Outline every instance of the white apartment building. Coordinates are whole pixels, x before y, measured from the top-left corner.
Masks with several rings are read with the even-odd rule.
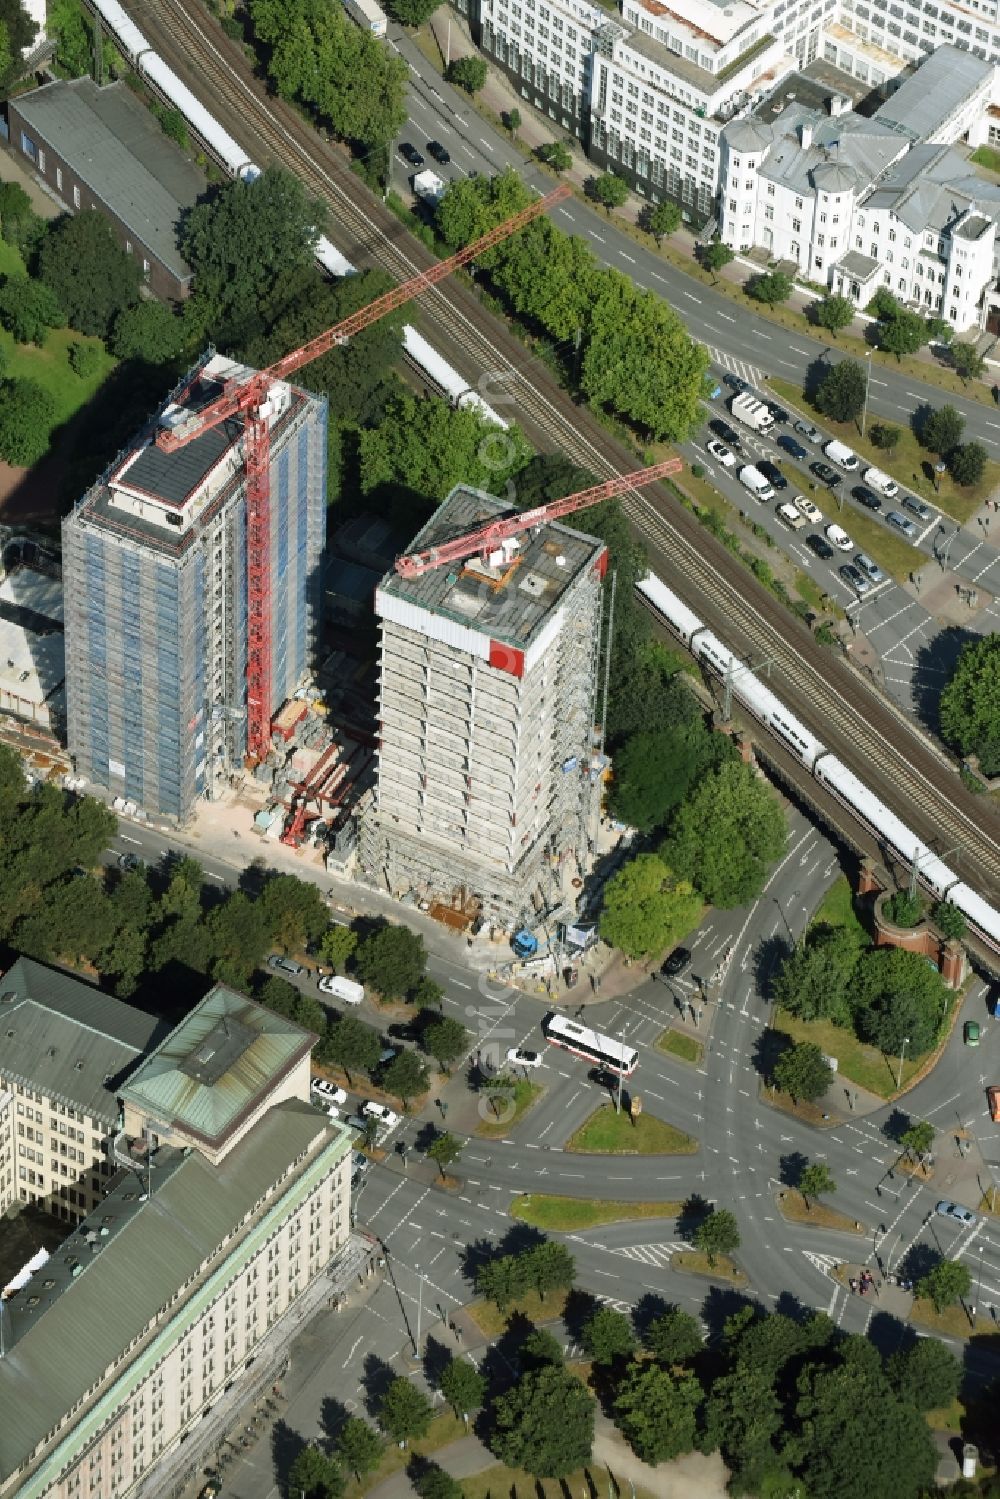
[[[780,97],[757,116],[733,122],[723,129],[719,215],[721,238],[737,251],[762,246],[772,259],[794,265],[799,274],[866,305],[878,288],[885,285],[900,301],[948,320],[957,331],[987,326],[993,312],[998,266],[997,222],[1000,217],[1000,188],[974,172],[952,143],[963,137],[974,145],[984,134],[995,69],[992,65],[950,46],[937,49],[869,119],[856,115],[842,97],[830,98],[826,112]]]
[[[109,1154],[115,1169],[99,1206],[0,1307],[4,1334],[0,1358],[0,1496],[7,1499],[122,1499],[133,1492],[159,1493],[157,1466],[185,1440],[259,1357],[266,1375],[307,1292],[326,1291],[328,1266],[355,1252],[349,1228],[351,1136],[309,1102],[310,1054],[316,1037],[226,987],[216,986],[117,1086],[119,1110]]]

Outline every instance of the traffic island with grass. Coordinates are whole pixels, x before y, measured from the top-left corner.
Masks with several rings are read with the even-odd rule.
[[[748,1278],[727,1255],[719,1254],[715,1255],[713,1264],[706,1253],[694,1249],[674,1252],[670,1260],[670,1268],[681,1272],[714,1279],[733,1287],[745,1287],[748,1283]]]
[[[1000,1338],[1000,1326],[988,1312],[977,1312],[973,1321],[963,1305],[953,1304],[938,1312],[931,1299],[915,1297],[910,1312],[910,1321],[942,1338],[953,1337],[962,1339],[988,1337],[995,1339]]]
[[[545,1090],[541,1085],[531,1082],[527,1077],[521,1077],[516,1080],[512,1095],[505,1094],[496,1100],[501,1111],[498,1118],[494,1111],[494,1100],[485,1100],[485,1107],[488,1111],[474,1130],[476,1137],[495,1140],[503,1138],[518,1125],[543,1094]]]
[[[833,1127],[838,1121],[831,1119],[828,1113],[814,1102],[794,1099],[790,1094],[762,1082],[760,1089],[761,1100],[775,1108],[811,1125],[819,1127],[825,1123]]]
[[[803,1021],[780,1009],[775,1009],[771,1021],[771,1028],[787,1035],[795,1042],[812,1042],[819,1046],[824,1055],[835,1057],[838,1062],[837,1082],[851,1082],[887,1100],[896,1094],[900,1058],[887,1056],[876,1046],[862,1042],[851,1031],[828,1020]],[[905,1055],[902,1073],[902,1088],[903,1092],[926,1065],[927,1053],[914,1056]],[[770,1092],[764,1096],[770,1100]]]
[[[575,1232],[612,1223],[643,1219],[675,1219],[684,1205],[677,1201],[612,1201],[574,1198],[551,1194],[527,1193],[515,1199],[510,1209],[511,1217],[545,1231],[562,1232]]]
[[[805,1198],[798,1189],[784,1188],[775,1193],[775,1200],[779,1211],[787,1221],[814,1227],[844,1232],[859,1235],[864,1233],[864,1226],[852,1218],[820,1201]]]
[[[632,1116],[623,1109],[619,1113],[609,1102],[597,1110],[570,1138],[563,1147],[566,1152],[604,1154],[693,1154],[699,1149],[699,1141],[679,1129],[645,1112]]]
[[[658,1049],[670,1056],[696,1066],[701,1063],[704,1053],[704,1044],[699,1040],[672,1027],[662,1033],[656,1044]]]
[[[472,1302],[463,1310],[487,1340],[497,1339],[505,1332],[511,1319],[515,1316],[537,1325],[562,1317],[569,1292],[561,1290],[550,1292],[544,1299],[535,1291],[513,1301],[501,1311],[494,1303],[485,1300]]]

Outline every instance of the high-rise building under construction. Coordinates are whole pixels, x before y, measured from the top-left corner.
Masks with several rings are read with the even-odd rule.
[[[547,523],[503,541],[486,556],[430,568],[417,577],[389,573],[375,593],[380,626],[380,749],[374,803],[362,820],[361,858],[369,879],[398,894],[408,890],[508,925],[556,907],[567,868],[577,877],[588,869],[600,792],[595,765],[595,701],[606,549],[602,542],[560,523]],[[413,541],[413,550],[429,550],[506,512],[507,506],[480,491],[458,486]]]
[[[187,375],[156,416],[75,507],[63,525],[68,742],[78,773],[145,809],[183,821],[199,797],[214,797],[242,764],[247,748],[248,580],[253,559],[248,543],[244,419],[238,415],[204,432],[175,452],[164,452],[154,441],[159,428],[175,429],[248,371],[226,358],[210,353]],[[319,563],[325,537],[326,401],[285,382],[275,381],[260,412],[268,427],[270,492],[265,577],[256,584],[268,596],[263,637],[255,646],[268,659],[267,690],[272,715],[299,684],[313,658],[320,617]]]

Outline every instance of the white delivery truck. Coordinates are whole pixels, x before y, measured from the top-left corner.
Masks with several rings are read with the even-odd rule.
[[[431,207],[435,207],[444,195],[449,184],[443,179],[431,170],[427,169],[415,175],[413,179],[413,191],[416,196]]]
[[[765,502],[774,498],[775,491],[760,471],[752,465],[748,465],[740,469],[738,476],[740,482],[753,496],[758,502]]]
[[[876,467],[869,467],[863,474],[864,482],[874,490],[888,498],[894,498],[898,493],[898,484],[888,475]]]
[[[847,446],[838,440],[834,439],[827,442],[823,449],[824,455],[834,463],[846,471],[852,472],[858,469],[858,459],[856,454]]]
[[[351,19],[364,30],[369,31],[378,38],[385,37],[387,30],[387,17],[375,0],[343,0],[344,6]]]
[[[362,985],[345,977],[333,975],[324,977],[319,981],[319,991],[350,1005],[359,1005],[363,1002],[365,990]]]
[[[733,416],[744,425],[756,432],[763,435],[770,431],[774,424],[774,418],[766,404],[751,392],[744,392],[733,399],[730,409]]]

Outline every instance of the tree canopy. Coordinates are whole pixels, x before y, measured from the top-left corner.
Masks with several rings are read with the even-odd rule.
[[[598,1305],[584,1323],[581,1330],[580,1339],[585,1352],[597,1365],[610,1365],[634,1352],[636,1340],[630,1317],[608,1305]]]
[[[403,1376],[392,1381],[379,1402],[378,1421],[393,1441],[404,1442],[424,1436],[429,1428],[433,1413],[430,1402],[421,1390]]]
[[[789,1013],[803,1020],[827,1019],[847,1027],[851,1021],[851,986],[860,955],[859,941],[848,928],[821,927],[806,935],[783,962],[774,979],[773,994],[778,1004]]]
[[[111,351],[118,359],[133,359],[156,365],[169,364],[179,359],[188,344],[189,332],[184,320],[164,304],[157,301],[143,301],[119,313],[115,322],[110,344]]]
[[[50,229],[41,246],[38,265],[40,279],[51,288],[71,327],[82,333],[107,337],[117,316],[138,301],[142,275],[140,264],[119,247],[108,220],[99,211],[89,209],[57,221]]]
[[[850,299],[839,295],[829,294],[811,305],[810,311],[817,324],[826,329],[834,335],[851,324],[856,313],[856,308]]]
[[[9,277],[0,289],[0,324],[11,333],[17,343],[40,345],[48,329],[66,326],[66,316],[53,290],[43,282],[31,277]]]
[[[31,379],[18,378],[0,381],[0,458],[14,466],[30,466],[39,460],[49,448],[51,430],[56,414],[55,400],[48,391]]]
[[[933,1044],[947,1011],[950,1000],[949,993],[940,976],[921,955],[891,947],[881,947],[863,954],[856,971],[854,1004],[856,1028],[862,1039],[873,1042],[886,1052],[898,1054],[905,1039],[915,1054],[928,1050]]]
[[[486,1390],[486,1380],[480,1370],[465,1357],[458,1356],[451,1359],[442,1371],[439,1380],[439,1386],[445,1399],[459,1416],[474,1411],[482,1406]]]
[[[642,853],[626,863],[605,885],[599,923],[602,939],[634,958],[661,951],[696,924],[703,903],[689,881],[677,879],[658,854]]]
[[[644,1345],[660,1363],[669,1364],[685,1362],[701,1351],[704,1345],[702,1330],[697,1318],[674,1305],[650,1321],[643,1338]]]
[[[579,1379],[560,1366],[547,1364],[526,1372],[511,1389],[497,1398],[492,1409],[493,1423],[490,1439],[491,1449],[501,1462],[540,1477],[561,1477],[580,1467],[590,1456],[593,1441],[595,1405],[594,1398]]]
[[[971,441],[954,448],[948,456],[947,462],[949,471],[955,482],[964,486],[973,486],[981,482],[984,476],[989,455],[984,445],[979,442]]]
[[[629,188],[624,178],[611,171],[606,171],[591,179],[588,185],[588,191],[595,201],[604,206],[609,216],[613,208],[621,207],[628,198]]]
[[[722,735],[708,731],[700,717],[695,717],[670,726],[634,734],[614,758],[614,778],[608,796],[609,805],[616,817],[644,833],[653,832],[665,826],[674,810],[682,803],[690,788],[704,775],[735,756],[731,743]]]
[[[355,965],[359,979],[388,999],[399,999],[415,986],[423,975],[426,963],[426,951],[422,937],[405,926],[385,923],[375,927],[355,950]]]
[[[936,1310],[940,1312],[960,1298],[968,1297],[972,1287],[972,1275],[969,1267],[960,1261],[941,1259],[928,1270],[916,1284],[916,1295],[931,1300]]]
[[[694,1243],[699,1250],[706,1254],[709,1264],[714,1265],[719,1254],[727,1254],[737,1249],[740,1244],[740,1234],[735,1216],[730,1210],[716,1208],[709,1211],[698,1225],[694,1234]]]
[[[865,370],[857,360],[846,358],[840,360],[830,368],[816,389],[814,403],[819,412],[837,422],[847,422],[857,418],[864,405],[867,378]]]
[[[678,811],[660,854],[679,878],[688,879],[710,904],[725,908],[743,905],[762,890],[771,863],[785,850],[787,832],[782,807],[768,785],[741,761],[730,761],[706,776]]]
[[[790,298],[794,285],[792,278],[782,272],[765,272],[752,275],[746,286],[747,295],[752,299],[772,307],[779,305]]]
[[[1000,633],[991,634],[965,642],[949,680],[941,692],[939,703],[939,721],[942,735],[946,741],[963,755],[976,754],[985,775],[995,775],[1000,769]]]
[[[965,427],[965,418],[949,403],[935,409],[925,409],[918,428],[918,437],[923,446],[942,457],[947,454],[959,444]]]
[[[898,1397],[913,1404],[920,1412],[947,1406],[958,1394],[962,1379],[962,1365],[945,1344],[932,1337],[916,1339],[910,1346],[891,1355],[886,1366],[887,1376]]]
[[[524,467],[532,450],[515,425],[504,432],[472,408],[456,409],[438,398],[423,399],[403,390],[389,397],[379,424],[358,433],[361,490],[365,495],[386,484],[406,489],[437,504],[460,482],[503,494],[508,479]]]
[[[819,1097],[829,1087],[833,1077],[832,1070],[819,1046],[809,1041],[790,1045],[776,1060],[773,1069],[773,1079],[777,1086],[797,1100],[811,1101]]]
[[[672,1372],[657,1363],[635,1363],[631,1365],[616,1391],[613,1406],[616,1424],[640,1459],[652,1465],[671,1460],[695,1448],[697,1434],[697,1417],[703,1398],[703,1391],[696,1377],[688,1371]]]

